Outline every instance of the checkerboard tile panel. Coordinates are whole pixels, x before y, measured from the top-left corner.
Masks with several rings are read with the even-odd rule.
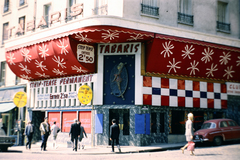
[[[195,108],[204,108],[223,109],[227,109],[227,100],[226,85],[224,84],[216,83],[202,82],[187,80],[183,80],[171,79],[155,77],[143,77],[143,105],[164,106],[178,107]]]

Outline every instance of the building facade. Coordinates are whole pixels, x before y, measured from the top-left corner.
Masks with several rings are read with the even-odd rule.
[[[190,0],[167,1],[161,0],[92,0],[88,1],[78,0],[65,0],[60,2],[55,0],[6,0],[1,3],[2,12],[1,19],[2,41],[0,50],[2,55],[1,63],[5,63],[5,72],[1,69],[1,80],[7,83],[1,87],[5,90],[14,87],[25,85],[28,101],[25,107],[19,110],[17,120],[21,120],[20,113],[24,112],[24,121],[32,120],[36,131],[34,138],[35,142],[40,139],[39,125],[45,116],[49,117],[51,125],[55,120],[61,129],[59,140],[65,143],[69,140],[68,135],[71,124],[76,117],[85,128],[89,138],[85,140],[85,144],[100,145],[109,145],[109,130],[112,118],[116,119],[121,131],[120,136],[120,144],[137,146],[148,145],[152,143],[168,143],[185,141],[184,132],[186,118],[189,112],[194,113],[194,127],[197,131],[205,120],[216,118],[232,118],[239,124],[240,99],[240,76],[237,72],[240,68],[240,29],[239,1],[231,0],[213,0],[205,2]],[[85,85],[89,86],[92,91],[92,99],[87,96],[88,103],[79,100],[81,96],[80,88]],[[16,110],[13,104],[11,109]],[[2,110],[2,115],[6,113]]]

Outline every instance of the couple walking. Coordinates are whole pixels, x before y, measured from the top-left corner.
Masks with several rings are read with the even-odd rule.
[[[84,129],[85,128],[81,126],[81,122],[77,122],[79,121],[76,119],[74,119],[74,123],[72,124],[70,129],[69,136],[69,138],[71,134],[71,140],[73,143],[73,152],[74,150],[77,151],[78,141],[79,139],[79,142],[81,142],[84,137],[83,133],[84,133],[86,138],[87,138],[87,135]],[[82,145],[82,149],[84,149],[84,145]],[[79,144],[79,150],[80,148],[80,143]]]

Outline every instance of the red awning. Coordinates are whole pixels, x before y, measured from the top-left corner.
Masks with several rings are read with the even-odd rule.
[[[153,38],[155,34],[142,31],[135,30],[111,26],[93,26],[89,27],[83,28],[51,37],[35,41],[28,44],[23,44],[19,46],[14,46],[14,48],[10,48],[6,49],[6,60],[9,66],[14,73],[19,77],[29,80],[37,80],[42,79],[76,75],[95,73],[95,61],[90,63],[88,62],[78,61],[77,56],[77,48],[78,44],[85,44],[92,45],[96,43],[113,43],[132,42],[147,41]]]
[[[240,75],[238,72],[240,69],[240,48],[237,48],[225,46],[199,41],[181,38],[157,34],[153,42],[149,44],[147,48],[148,50],[146,61],[146,70],[147,74],[157,74],[164,77],[182,77],[192,79],[203,79],[217,81],[229,81],[240,82]]]

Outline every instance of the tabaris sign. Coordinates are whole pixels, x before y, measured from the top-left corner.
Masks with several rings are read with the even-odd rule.
[[[19,91],[21,92],[17,92],[14,97],[13,100],[14,104],[18,107],[20,108],[25,106],[27,102],[27,96],[25,92]]]
[[[91,89],[88,85],[84,85],[80,87],[78,91],[78,97],[79,101],[83,104],[89,104],[91,102],[92,98],[92,91]]]

